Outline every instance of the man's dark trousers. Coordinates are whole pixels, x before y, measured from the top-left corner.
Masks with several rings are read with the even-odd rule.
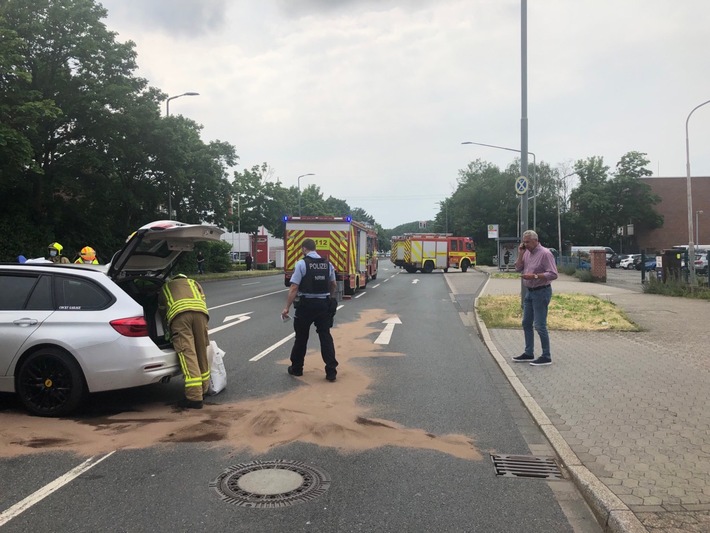
[[[309,337],[310,326],[315,323],[317,332],[320,340],[321,353],[325,366],[326,375],[333,376],[337,373],[336,368],[338,364],[336,359],[333,339],[330,333],[330,328],[332,324],[332,317],[330,313],[328,299],[310,298],[301,297],[295,315],[294,321],[295,341],[290,358],[294,371],[302,371]]]

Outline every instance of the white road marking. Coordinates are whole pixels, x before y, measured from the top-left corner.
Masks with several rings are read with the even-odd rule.
[[[256,282],[244,283],[240,286],[246,286],[258,284],[262,283],[258,281]]]
[[[419,279],[414,279],[413,281],[412,279],[412,284],[417,284],[419,281]]]
[[[365,295],[366,293],[366,291],[365,291],[355,296],[356,299],[361,297]]]
[[[374,288],[372,289],[379,287],[380,285],[380,283],[377,284],[371,287]]]
[[[241,303],[261,298],[275,294],[278,294],[290,290],[285,288],[284,289],[277,291],[249,298],[228,303],[208,308],[208,310],[218,309],[224,307]]]
[[[253,312],[248,312],[235,315],[228,316],[222,321],[225,322],[235,320],[236,321],[208,330],[208,334],[212,334],[230,327],[237,325],[250,319],[252,317],[248,316]]]
[[[398,316],[395,315],[394,317],[391,317],[382,322],[386,324],[385,328],[374,342],[376,344],[389,344],[395,325],[402,323]]]
[[[293,333],[283,339],[260,353],[249,360],[250,362],[254,362],[259,360],[274,350],[290,340],[295,337],[295,333]]]
[[[95,456],[88,459],[81,464],[37,491],[0,514],[0,526],[5,524],[45,498],[64,486],[80,475],[98,464],[116,452],[113,451],[101,457]]]

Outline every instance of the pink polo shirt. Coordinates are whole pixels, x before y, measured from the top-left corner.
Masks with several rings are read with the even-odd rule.
[[[516,267],[516,271],[526,274],[538,274],[538,279],[523,280],[524,287],[533,288],[550,284],[550,282],[558,278],[558,273],[554,257],[550,250],[539,244],[531,251],[526,249],[523,253],[523,264],[522,268]]]

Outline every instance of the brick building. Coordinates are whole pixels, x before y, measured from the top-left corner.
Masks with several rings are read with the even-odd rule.
[[[654,230],[636,233],[635,237],[639,250],[645,250],[649,252],[659,251],[670,248],[676,245],[688,244],[688,222],[687,177],[646,177],[640,179],[651,187],[653,193],[661,197],[661,202],[654,207],[656,211],[664,217],[663,227]],[[691,177],[693,237],[695,244],[710,245],[710,176],[703,177]],[[697,215],[698,225],[698,240],[695,241],[696,229],[696,211],[704,211]]]

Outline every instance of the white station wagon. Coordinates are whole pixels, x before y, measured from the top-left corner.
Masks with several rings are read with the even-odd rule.
[[[0,264],[0,392],[15,392],[29,412],[39,416],[64,416],[77,408],[88,393],[128,388],[166,381],[180,373],[177,355],[165,337],[158,311],[158,294],[177,259],[185,252],[192,251],[197,241],[218,241],[223,231],[213,226],[184,224],[174,221],[157,221],[142,227],[133,234],[108,265],[51,264],[47,263]]]

